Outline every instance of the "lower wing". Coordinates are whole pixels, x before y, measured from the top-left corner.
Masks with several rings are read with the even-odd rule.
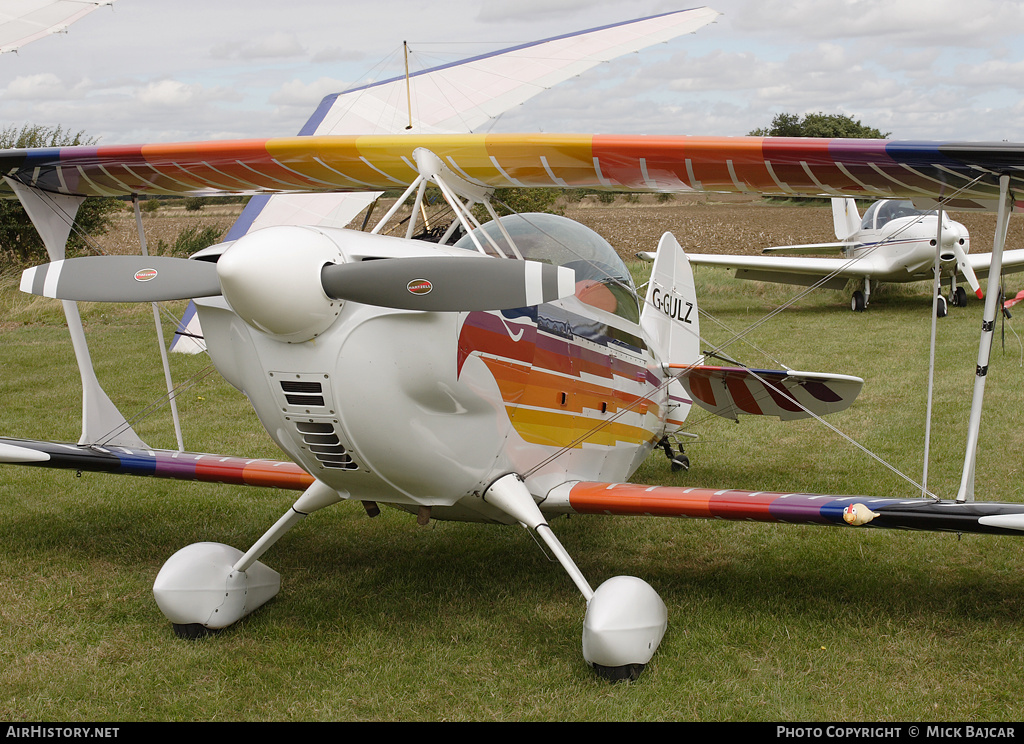
[[[928,498],[899,499],[800,493],[756,492],[724,489],[670,487],[654,487],[624,483],[575,482],[555,487],[541,506],[549,514],[588,514],[683,517],[816,525],[825,525],[993,534],[1021,535],[1024,530],[1024,503],[940,501]]]
[[[304,490],[313,482],[313,478],[293,462],[153,449],[133,449],[117,446],[105,447],[9,438],[0,438],[0,463],[141,476],[299,490]]]

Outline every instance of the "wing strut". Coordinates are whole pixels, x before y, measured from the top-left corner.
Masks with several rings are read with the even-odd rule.
[[[77,304],[72,301],[62,301],[63,307],[82,381],[83,397],[81,444],[115,444],[128,447],[148,449],[101,387],[94,370]],[[43,241],[51,261],[62,261],[65,257],[66,245],[75,217],[84,197],[63,195],[43,192],[9,177],[4,177],[17,196]]]
[[[165,380],[168,392],[168,398],[179,452],[185,451],[176,401],[176,395],[172,381],[161,321],[158,302],[153,302],[152,306],[157,336]],[[143,256],[149,256],[142,220],[138,195],[133,193],[132,201],[140,243],[141,251]]]
[[[441,240],[440,244],[446,244],[457,225],[461,225],[471,239],[478,251],[483,254],[488,253],[474,232],[481,224],[472,213],[472,207],[480,203],[493,219],[516,258],[524,259],[512,238],[502,224],[490,201],[494,189],[476,184],[458,176],[447,167],[439,157],[428,149],[419,147],[412,154],[419,174],[370,232],[378,234],[398,211],[412,193],[416,190],[416,199],[410,216],[405,238],[411,238],[416,228],[425,188],[428,183],[434,183],[441,191],[444,198],[456,215],[451,227]],[[484,232],[483,237],[496,254],[505,258],[510,258],[498,243],[488,234]],[[465,203],[459,198],[466,199]]]
[[[960,503],[974,501],[975,468],[985,383],[988,370],[998,302],[1001,295],[998,291],[988,291],[986,297],[976,372],[962,480],[956,501]],[[1002,260],[1009,219],[1012,209],[1009,190],[1009,176],[1005,174],[999,177],[1000,195],[997,212],[997,222],[994,235],[989,280],[998,286],[1002,267]]]
[[[923,463],[923,470],[921,488],[923,498],[927,493],[927,487],[930,452],[930,444],[934,382],[935,359],[939,294],[941,289],[940,278],[940,255],[942,248],[942,237],[943,205],[939,202],[937,212],[936,251],[933,266],[933,306],[931,316],[931,328],[930,349],[926,409],[926,421]]]

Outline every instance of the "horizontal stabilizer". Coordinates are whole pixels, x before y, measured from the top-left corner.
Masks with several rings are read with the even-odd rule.
[[[570,482],[552,489],[543,505],[546,513],[590,514],[683,517],[816,525],[825,525],[990,534],[1024,535],[1024,503],[979,502],[961,503],[923,498],[901,499],[802,493],[764,492],[707,488],[659,487],[622,483]]]
[[[844,410],[849,407],[859,394],[863,385],[861,378],[851,376],[794,371],[758,370],[740,367],[726,367],[670,365],[670,369],[682,371],[680,379],[696,404],[717,415],[734,420],[741,414],[771,416],[786,420],[826,415]]]

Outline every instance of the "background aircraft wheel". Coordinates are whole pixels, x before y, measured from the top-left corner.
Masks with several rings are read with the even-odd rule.
[[[946,298],[939,294],[937,304],[936,313],[936,317],[941,318],[946,317],[947,313],[947,303]]]
[[[966,307],[967,303],[967,293],[963,287],[958,287],[952,295],[951,298],[951,304],[957,307]]]
[[[864,312],[866,304],[863,292],[859,291],[855,291],[852,296],[851,303],[851,309],[855,312]]]

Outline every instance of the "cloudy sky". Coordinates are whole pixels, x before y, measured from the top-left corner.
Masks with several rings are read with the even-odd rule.
[[[393,0],[374,3],[348,0],[119,0],[72,26],[69,33],[49,37],[0,57],[0,126],[40,123],[84,131],[107,144],[137,142],[291,135],[297,132],[325,94],[401,72],[401,41],[409,41],[413,65],[427,67],[514,44],[693,5],[649,0]],[[718,22],[691,35],[599,67],[503,116],[496,130],[738,135],[769,124],[776,113],[842,112],[902,139],[1024,140],[1024,4],[1000,0],[713,0],[707,4],[723,13]]]

